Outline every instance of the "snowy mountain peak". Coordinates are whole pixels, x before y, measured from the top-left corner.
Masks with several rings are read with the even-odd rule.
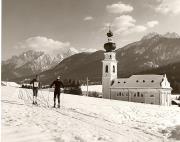
[[[177,33],[173,32],[172,33],[168,32],[163,35],[159,34],[155,32],[152,32],[144,36],[141,40],[146,40],[154,38],[160,38],[161,37],[174,39],[173,38],[175,39],[180,38],[180,37]]]
[[[69,49],[72,53],[76,54],[80,52],[76,49],[72,47]]]
[[[155,32],[152,32],[144,36],[141,40],[146,40],[150,39],[154,37],[161,37],[161,35]]]
[[[177,33],[173,32],[172,33],[168,32],[162,36],[165,36],[163,37],[170,38],[180,38],[180,37]]]
[[[83,52],[92,53],[97,51],[97,49],[91,48],[86,49],[88,48],[82,48],[78,50],[81,52]]]

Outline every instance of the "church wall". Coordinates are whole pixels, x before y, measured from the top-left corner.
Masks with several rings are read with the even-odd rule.
[[[128,101],[129,101],[129,96],[128,89],[115,89],[111,90],[111,99],[117,100]]]
[[[143,97],[145,97],[142,91],[138,89],[129,89],[130,95],[130,101],[135,102],[144,103],[145,102],[145,98]]]
[[[160,105],[164,105],[169,106],[171,105],[171,90],[169,89],[161,89],[160,94],[161,102],[160,100]]]
[[[136,102],[140,103],[153,104],[159,105],[161,103],[160,97],[161,89],[155,89],[151,88],[147,89],[149,88],[141,89],[129,89],[115,88],[111,88],[111,99],[126,101]],[[163,94],[163,99],[164,99],[162,102],[164,105],[165,103],[165,98]]]
[[[115,52],[106,52],[105,54],[104,52],[105,58],[102,62],[103,63],[103,67],[102,71],[103,71],[102,77],[103,95],[102,93],[103,98],[111,99],[110,98],[110,85],[113,79],[117,78],[117,62],[115,56],[116,58],[115,54],[116,56]]]
[[[145,92],[145,103],[150,104],[154,104],[159,105],[160,103],[160,93],[159,89],[146,89]]]
[[[110,98],[110,86],[109,88],[110,84],[110,78],[103,78],[103,83],[102,87],[103,91],[102,94],[103,92],[103,98],[111,99]]]

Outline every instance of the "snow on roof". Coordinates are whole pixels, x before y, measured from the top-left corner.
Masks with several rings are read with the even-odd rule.
[[[169,82],[167,80],[166,75],[133,75],[129,78],[123,78],[115,79],[113,84],[111,88],[162,88],[162,83],[163,81],[167,81],[166,83],[167,85],[168,86],[163,88],[170,88],[170,84],[168,87]]]

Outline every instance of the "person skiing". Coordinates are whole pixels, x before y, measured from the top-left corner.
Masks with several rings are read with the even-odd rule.
[[[29,83],[33,85],[32,89],[33,91],[33,104],[37,105],[37,98],[38,90],[40,86],[38,75],[36,75],[36,77]]]
[[[64,86],[61,80],[60,81],[61,77],[62,76],[58,76],[57,79],[58,80],[52,81],[54,82],[50,85],[50,89],[53,85],[55,85],[54,94],[54,109],[56,106],[56,96],[58,100],[58,108],[60,108],[60,98],[61,88],[64,88]]]

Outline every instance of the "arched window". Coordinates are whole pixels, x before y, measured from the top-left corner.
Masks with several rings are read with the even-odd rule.
[[[140,93],[138,91],[137,93],[137,97],[140,97]]]
[[[110,60],[112,58],[111,54],[110,56]]]
[[[115,73],[115,66],[113,64],[113,73]]]
[[[108,73],[108,65],[106,65],[105,70],[106,73]]]

